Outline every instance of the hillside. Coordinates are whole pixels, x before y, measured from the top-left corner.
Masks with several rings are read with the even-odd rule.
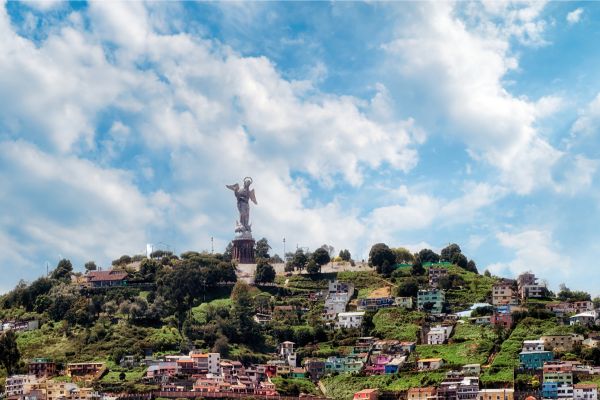
[[[550,334],[587,334],[596,328],[564,326],[564,321],[544,309],[550,298],[537,298],[523,303],[513,314],[514,322],[508,330],[488,324],[478,325],[475,318],[457,320],[450,317],[474,304],[492,302],[492,286],[504,281],[500,278],[474,272],[452,263],[430,263],[414,267],[401,264],[388,271],[380,271],[377,265],[372,270],[300,273],[273,276],[274,282],[260,282],[253,287],[237,281],[235,266],[226,256],[188,252],[178,256],[166,252],[150,258],[123,256],[107,271],[89,270],[86,274],[74,273],[69,262],[64,259],[49,276],[19,286],[0,298],[0,320],[16,324],[36,320],[39,328],[15,329],[19,359],[11,364],[3,361],[0,377],[2,383],[10,374],[27,372],[29,361],[40,358],[52,360],[61,372],[71,363],[102,362],[101,375],[85,381],[99,391],[138,393],[159,390],[166,383],[149,378],[149,366],[160,366],[167,355],[183,362],[189,352],[219,354],[222,360],[240,361],[246,368],[276,368],[271,383],[279,394],[320,393],[306,363],[313,359],[338,365],[334,371],[319,377],[328,397],[346,399],[359,389],[376,387],[393,393],[415,387],[440,384],[449,370],[458,370],[467,364],[481,364],[481,385],[490,388],[534,384],[530,376],[515,374],[523,341]],[[366,310],[359,325],[339,329],[338,322],[327,319],[331,286],[333,281],[343,283],[341,291],[349,289],[343,311],[353,312],[380,299],[410,299],[413,305],[390,305]],[[381,375],[372,372],[378,367],[370,357],[374,347],[367,347],[364,354],[357,347],[362,336],[373,336],[391,343],[410,343],[411,349],[389,354],[405,355],[401,367]],[[417,309],[416,304],[422,289],[431,288],[433,273],[442,275],[434,284],[444,293],[443,314],[437,316],[425,306]],[[441,323],[453,328],[441,344],[428,344],[428,333]],[[555,354],[570,359],[595,360],[596,354],[579,347],[573,351]],[[293,342],[294,366],[283,368],[282,345],[288,341]],[[439,370],[428,371],[418,370],[419,359],[439,359],[445,363]],[[177,371],[177,381],[193,383],[183,370]],[[560,292],[560,296],[585,297],[581,292]],[[62,380],[84,384],[60,372]]]

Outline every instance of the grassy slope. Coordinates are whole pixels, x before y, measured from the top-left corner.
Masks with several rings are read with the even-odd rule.
[[[466,323],[456,325],[455,331],[450,343],[443,345],[418,345],[417,350],[419,357],[426,358],[438,357],[443,358],[446,363],[457,365],[462,365],[472,363],[484,364],[486,361],[492,349],[495,336],[493,329],[489,327],[479,326]]]
[[[419,323],[424,319],[425,313],[414,311],[410,311],[400,308],[388,308],[379,310],[373,317],[373,322],[375,326],[374,335],[383,338],[403,340],[416,341],[418,332],[420,331],[420,327]]]

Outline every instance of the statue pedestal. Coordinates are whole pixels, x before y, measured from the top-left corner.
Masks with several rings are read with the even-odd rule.
[[[237,237],[233,239],[232,258],[234,260],[241,264],[251,264],[255,262],[254,251],[254,247],[255,243],[254,239],[250,236],[251,237]]]

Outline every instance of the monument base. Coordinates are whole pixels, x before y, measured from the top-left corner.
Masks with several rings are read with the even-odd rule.
[[[237,238],[233,239],[232,258],[234,260],[241,264],[252,264],[255,262],[254,251],[255,240],[253,238],[249,238]]]

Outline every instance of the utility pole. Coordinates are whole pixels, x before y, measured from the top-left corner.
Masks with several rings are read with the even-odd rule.
[[[285,264],[286,260],[286,250],[285,246],[286,244],[286,240],[284,236],[283,241],[283,259]]]
[[[214,254],[214,237],[211,236],[211,254]]]

